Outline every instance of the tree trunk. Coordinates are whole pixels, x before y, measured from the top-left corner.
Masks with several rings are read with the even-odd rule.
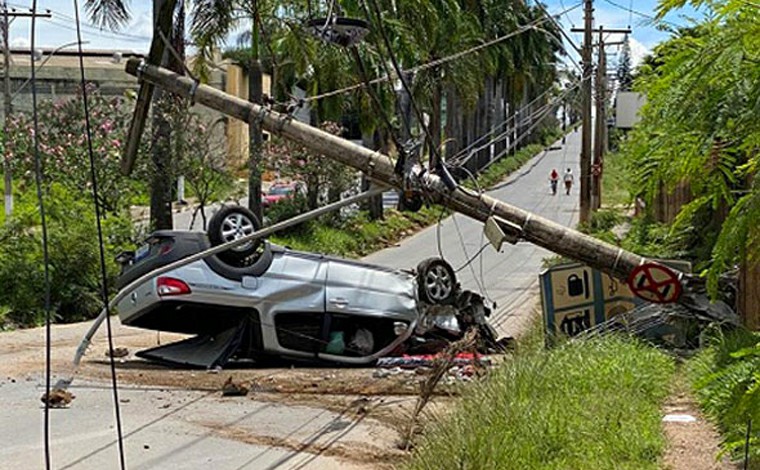
[[[412,132],[413,117],[411,104],[412,104],[411,98],[403,86],[402,89],[397,92],[397,101],[396,110],[401,126],[399,136],[402,144],[411,138]],[[411,74],[405,73],[405,79],[409,84],[411,81]]]
[[[456,89],[453,85],[448,85],[446,92],[446,116],[445,137],[446,141],[445,148],[445,157],[447,160],[457,154],[462,147],[463,135],[462,125],[463,119],[461,105]]]
[[[173,170],[171,145],[172,133],[172,128],[167,116],[172,110],[171,101],[176,98],[157,87],[153,94],[154,111],[153,115],[151,152],[152,172],[150,188],[150,225],[153,230],[173,229],[172,205],[172,192],[175,175]],[[171,38],[173,46],[180,56],[180,61],[166,50],[162,56],[162,65],[177,73],[184,74],[184,50],[184,15],[181,11],[177,18],[177,24],[173,25]],[[157,17],[165,0],[153,0],[153,20],[156,24]]]
[[[362,204],[362,209],[368,211],[370,220],[377,220],[383,218],[383,203],[382,194],[365,199]],[[387,145],[383,144],[388,140],[383,138],[382,133],[378,130],[371,134],[365,132],[362,136],[362,142],[365,147],[375,150],[379,150],[384,153],[387,153]],[[361,182],[361,192],[369,190],[371,186],[371,181],[367,178],[366,174],[362,173]]]
[[[256,120],[251,120],[249,124],[249,155],[248,208],[262,221],[261,194],[262,190],[261,179],[261,163],[263,138],[260,123]],[[262,71],[259,56],[259,37],[258,18],[254,18],[252,27],[251,52],[251,59],[249,65],[248,95],[250,102],[260,104],[262,100]]]

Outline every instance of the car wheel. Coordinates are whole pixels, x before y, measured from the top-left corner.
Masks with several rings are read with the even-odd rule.
[[[417,267],[417,277],[420,299],[432,304],[448,304],[454,301],[457,288],[457,282],[455,273],[450,264],[439,258],[430,258],[420,263]]]
[[[212,218],[208,227],[208,237],[213,247],[236,240],[253,233],[261,228],[261,224],[256,216],[249,209],[239,206],[224,206]],[[262,240],[254,240],[221,253],[217,256],[223,261],[238,264],[255,254]]]

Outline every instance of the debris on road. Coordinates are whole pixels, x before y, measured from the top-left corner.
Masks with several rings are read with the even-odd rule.
[[[41,401],[47,405],[52,408],[66,408],[72,401],[75,397],[74,395],[66,390],[60,389],[52,389],[49,395],[46,393],[41,396]]]
[[[105,357],[122,358],[126,357],[129,355],[129,351],[127,348],[123,347],[118,347],[111,350],[107,349],[104,353]]]
[[[414,369],[422,367],[433,367],[437,361],[441,359],[442,355],[438,354],[414,355],[403,355],[399,357],[384,357],[379,359],[377,363],[377,367],[382,368],[387,368]],[[454,366],[463,366],[472,364],[473,362],[477,362],[485,366],[491,366],[493,361],[490,357],[483,356],[477,353],[459,353],[452,360]]]
[[[242,383],[238,383],[233,380],[231,375],[225,382],[222,387],[222,396],[245,396],[249,393],[249,388]]]

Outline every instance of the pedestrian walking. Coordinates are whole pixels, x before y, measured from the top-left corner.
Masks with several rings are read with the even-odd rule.
[[[552,194],[552,195],[556,195],[559,178],[559,175],[556,169],[552,169],[550,176],[550,183]]]
[[[569,168],[568,167],[563,177],[563,179],[565,186],[566,190],[566,194],[569,195],[574,181],[574,177],[571,169]]]

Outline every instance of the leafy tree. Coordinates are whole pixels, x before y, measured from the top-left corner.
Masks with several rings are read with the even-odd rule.
[[[284,178],[304,182],[306,187],[306,197],[308,209],[316,209],[321,203],[330,202],[339,199],[341,193],[349,189],[356,179],[355,172],[347,167],[324,156],[316,154],[307,148],[295,143],[276,138],[274,142],[266,148],[264,155],[264,167]],[[339,136],[342,130],[335,122],[326,122],[321,126],[323,130]]]
[[[616,73],[618,81],[619,91],[630,91],[633,82],[631,58],[630,40],[628,36],[626,36],[621,49]]]
[[[760,162],[760,122],[757,118],[760,100],[760,9],[739,1],[730,0],[722,2],[691,1],[692,5],[710,8],[712,15],[696,27],[685,30],[655,50],[655,59],[643,65],[634,87],[647,95],[647,103],[642,111],[642,121],[630,136],[625,149],[630,165],[633,186],[651,203],[662,188],[672,188],[684,181],[689,181],[695,199],[682,209],[673,231],[677,234],[694,223],[695,218],[708,211],[719,217],[727,213],[707,259],[702,259],[712,292],[716,293],[719,276],[745,258],[757,262],[760,249],[760,184],[756,176]],[[668,0],[661,3],[662,14],[687,2]]]

